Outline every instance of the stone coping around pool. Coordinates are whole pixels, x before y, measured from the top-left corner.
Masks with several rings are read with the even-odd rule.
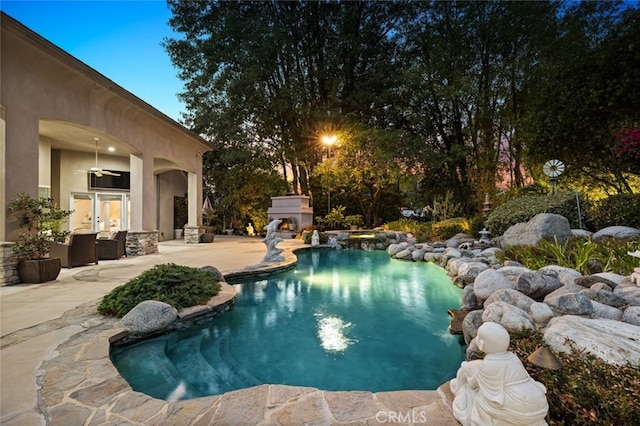
[[[387,392],[347,391],[329,392],[307,387],[280,385],[264,385],[234,391],[219,395],[174,402],[167,402],[133,390],[121,376],[110,359],[110,340],[124,332],[118,319],[97,314],[98,300],[83,305],[65,314],[68,323],[80,324],[84,329],[53,350],[38,369],[36,380],[38,387],[38,410],[44,415],[47,424],[56,425],[81,424],[91,425],[110,424],[147,425],[281,425],[304,424],[350,424],[369,425],[391,423],[457,425],[451,413],[450,405],[451,397],[447,382],[436,391],[403,391]]]

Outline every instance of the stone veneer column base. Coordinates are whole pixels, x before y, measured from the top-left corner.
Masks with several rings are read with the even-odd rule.
[[[0,267],[0,286],[2,286],[20,283],[17,267],[18,261],[13,256],[12,248],[14,243],[12,242],[0,242],[0,258],[1,262]]]
[[[134,231],[128,230],[126,238],[126,252],[128,256],[140,256],[158,253],[158,243],[159,231],[155,230],[151,231]]]
[[[184,239],[187,244],[196,244],[200,242],[200,235],[204,234],[206,228],[203,226],[184,226]]]

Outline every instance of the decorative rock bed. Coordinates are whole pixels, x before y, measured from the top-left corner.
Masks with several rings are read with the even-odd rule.
[[[410,237],[403,240],[402,236],[387,246],[387,252],[395,259],[433,262],[445,268],[455,284],[463,289],[462,306],[462,332],[470,354],[477,349],[473,340],[481,323],[490,321],[499,323],[511,333],[523,328],[541,330],[546,344],[557,352],[570,352],[569,340],[577,348],[613,364],[629,363],[637,367],[640,362],[640,288],[632,277],[609,273],[601,273],[585,276],[573,269],[552,265],[533,271],[516,262],[508,261],[502,264],[494,257],[499,247],[490,247],[461,233],[453,238],[444,242],[418,244]],[[598,238],[615,238],[621,234],[626,238],[640,236],[640,230],[626,227],[613,227],[599,231]],[[527,234],[527,244],[535,244],[536,239]],[[558,221],[558,215],[549,215],[553,221]],[[555,236],[558,231],[551,228],[550,234]],[[543,218],[536,217],[536,223],[541,223]],[[532,229],[521,225],[519,229]],[[545,229],[545,225],[537,225],[541,229]]]

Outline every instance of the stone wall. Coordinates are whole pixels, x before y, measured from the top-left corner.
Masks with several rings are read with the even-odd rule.
[[[154,230],[155,231],[128,231],[126,241],[126,252],[128,256],[140,256],[158,253],[158,236],[159,232]]]
[[[21,283],[20,282],[17,269],[17,261],[13,257],[12,252],[13,242],[0,242],[0,257],[1,261],[0,268],[0,286],[2,286]]]
[[[198,244],[200,241],[200,236],[205,233],[206,228],[203,226],[184,226],[184,239],[187,244]]]

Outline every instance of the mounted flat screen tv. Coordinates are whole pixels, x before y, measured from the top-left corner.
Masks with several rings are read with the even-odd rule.
[[[119,176],[107,175],[98,176],[94,173],[89,173],[89,189],[104,190],[115,190],[126,191],[130,190],[130,172],[125,171],[109,170],[104,170],[110,172],[120,175]]]

